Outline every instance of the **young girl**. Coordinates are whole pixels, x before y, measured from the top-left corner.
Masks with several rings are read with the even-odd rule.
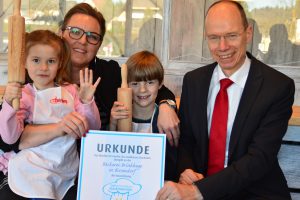
[[[159,89],[163,85],[164,72],[163,67],[160,61],[153,53],[146,51],[141,51],[131,56],[126,62],[128,69],[128,76],[127,78],[129,87],[132,88],[133,95],[132,122],[132,132],[155,133],[159,133],[157,125],[157,118],[159,113],[158,105],[154,103]],[[176,156],[177,158],[176,148],[168,143],[167,141],[165,169],[165,180],[176,180]],[[127,109],[122,102],[115,101],[111,110],[110,127],[111,132],[116,130],[118,120],[128,118],[128,113]]]
[[[98,110],[93,98],[95,90],[100,81],[99,77],[93,85],[92,75],[92,71],[85,70],[85,74],[80,70],[80,86],[79,91],[75,85],[69,84],[68,74],[70,57],[70,53],[68,48],[64,41],[57,35],[47,30],[39,30],[29,33],[26,37],[26,43],[25,48],[26,60],[25,67],[33,83],[25,85],[23,89],[19,83],[8,83],[5,91],[2,109],[0,112],[0,131],[3,141],[9,144],[16,142],[24,129],[24,122],[32,124],[42,124],[59,123],[68,114],[73,113],[79,113],[87,119],[88,123],[86,129],[100,129],[100,119]],[[73,185],[78,170],[79,162],[76,145],[76,138],[69,135],[64,132],[65,126],[57,130],[57,137],[51,141],[35,147],[23,149],[9,160],[8,167],[8,184],[12,191],[21,196],[29,198],[62,199],[69,188]],[[20,109],[16,112],[12,107],[12,99],[20,97]]]

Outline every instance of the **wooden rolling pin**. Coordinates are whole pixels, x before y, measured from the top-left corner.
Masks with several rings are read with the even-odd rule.
[[[124,119],[118,120],[117,129],[118,131],[131,132],[132,130],[132,89],[130,88],[128,88],[127,77],[127,65],[125,64],[124,63],[121,67],[121,73],[122,81],[121,88],[118,88],[118,101],[124,103],[124,105],[128,108],[129,116],[128,118]]]
[[[20,12],[21,0],[14,0],[13,11],[13,15],[9,17],[8,24],[8,44],[9,42],[8,49],[8,82],[18,82],[22,84],[24,84],[25,80],[25,51],[24,53],[25,47],[25,19],[21,16]],[[19,110],[19,99],[14,99],[12,105],[15,110]]]

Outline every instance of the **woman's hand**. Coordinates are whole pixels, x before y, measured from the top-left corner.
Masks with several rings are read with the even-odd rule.
[[[100,82],[101,78],[99,77],[95,83],[93,85],[93,71],[88,69],[89,68],[85,68],[85,71],[83,75],[83,70],[80,70],[79,74],[80,78],[80,82],[79,95],[80,100],[84,103],[88,103],[92,100],[97,87]]]
[[[125,119],[129,117],[129,112],[127,107],[123,105],[125,104],[117,101],[115,101],[111,110],[110,123],[110,129],[111,131],[115,131],[117,128],[117,123],[119,119]]]
[[[4,95],[4,99],[8,104],[12,106],[12,101],[16,98],[20,99],[22,96],[22,85],[20,83],[14,82],[8,82],[6,86]]]

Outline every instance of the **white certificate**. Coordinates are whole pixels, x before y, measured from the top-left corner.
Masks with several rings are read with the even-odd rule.
[[[77,200],[154,200],[159,189],[163,186],[164,180],[165,154],[166,138],[165,134],[130,133],[103,131],[90,131],[83,139],[82,137],[79,176],[77,196]]]

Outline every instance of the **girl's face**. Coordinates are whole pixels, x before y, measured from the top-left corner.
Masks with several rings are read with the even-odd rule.
[[[54,87],[54,80],[57,74],[57,72],[60,66],[60,62],[59,60],[58,53],[59,53],[57,49],[49,45],[42,44],[39,44],[32,46],[29,50],[26,60],[26,64],[25,66],[31,79],[32,79],[35,86],[38,90],[41,90],[49,88]]]
[[[158,91],[161,86],[159,83],[160,82],[156,79],[157,80],[141,81],[133,82],[129,82],[129,87],[132,88],[133,96],[133,102],[134,106],[139,106],[137,107],[145,108],[150,106],[154,104],[157,96]]]

